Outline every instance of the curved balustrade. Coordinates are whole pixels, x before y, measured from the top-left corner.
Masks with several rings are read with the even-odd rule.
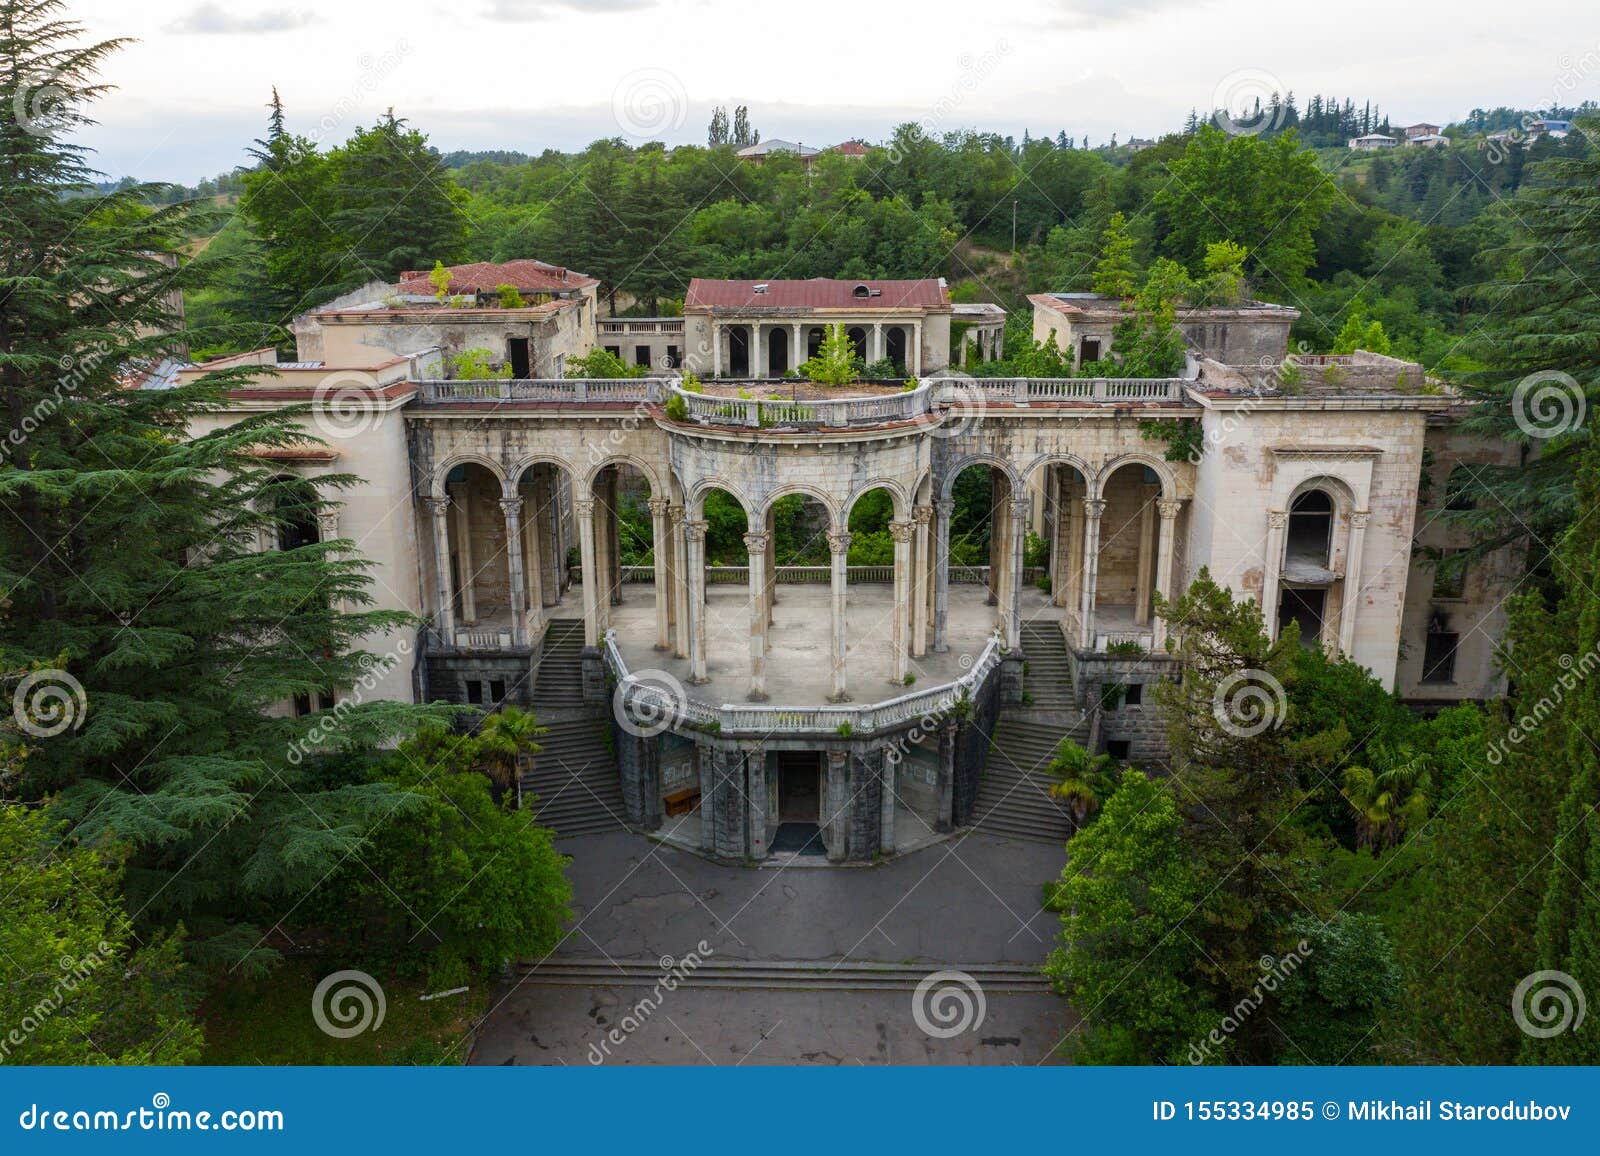
[[[418,382],[426,404],[439,404],[457,402],[509,401],[544,401],[580,404],[586,402],[633,402],[658,403],[665,398],[665,380],[655,377],[611,379],[540,379],[426,380]]]
[[[999,639],[992,636],[973,665],[960,679],[881,702],[862,706],[843,705],[789,706],[761,704],[707,704],[688,697],[680,687],[641,681],[629,671],[616,642],[614,630],[606,632],[602,657],[609,671],[618,679],[619,704],[636,719],[652,728],[678,725],[724,733],[868,735],[926,717],[942,718],[962,699],[976,701],[981,687],[1002,660]]]
[[[750,428],[844,428],[879,425],[912,420],[928,412],[931,405],[932,388],[925,383],[907,392],[831,400],[794,400],[779,398],[741,398],[686,391],[674,385],[670,393],[684,401],[689,420],[703,425],[729,425]]]
[[[942,379],[936,383],[936,402],[942,404],[971,404],[975,389],[986,401],[1018,405],[1058,402],[1087,402],[1116,403],[1128,401],[1182,400],[1186,378],[963,378],[959,379]]]

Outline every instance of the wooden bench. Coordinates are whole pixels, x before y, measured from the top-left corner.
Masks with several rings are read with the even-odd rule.
[[[666,816],[674,817],[686,814],[692,811],[698,803],[700,795],[699,789],[695,787],[686,787],[666,794],[663,799]]]

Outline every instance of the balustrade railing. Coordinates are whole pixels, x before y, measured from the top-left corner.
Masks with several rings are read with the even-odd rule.
[[[1184,378],[1063,378],[964,378],[938,380],[935,401],[941,404],[970,405],[976,389],[987,401],[1019,405],[1071,401],[1113,403],[1139,401],[1181,400],[1186,382]]]
[[[680,725],[722,733],[809,734],[824,733],[866,735],[924,718],[942,719],[963,700],[976,701],[983,684],[1003,659],[999,639],[992,636],[972,666],[957,680],[873,704],[857,706],[845,705],[792,706],[760,704],[711,704],[690,698],[681,686],[642,680],[630,672],[617,644],[614,631],[606,632],[602,656],[609,671],[617,679],[620,705],[638,720],[653,727]]]
[[[777,567],[776,577],[779,584],[827,584],[831,582],[831,567],[824,565],[786,565]],[[851,565],[847,567],[847,579],[851,585],[893,583],[893,564],[877,565]],[[748,582],[748,566],[724,565],[705,567],[707,584],[743,584]],[[956,584],[987,584],[989,567],[952,565],[949,569],[949,582]],[[654,565],[626,565],[621,567],[621,579],[624,584],[653,584],[655,573]],[[1023,576],[1024,584],[1032,585],[1044,572],[1044,567],[1026,567]],[[569,566],[568,571],[569,582],[579,584],[582,580],[582,566]]]
[[[495,401],[547,401],[580,404],[587,402],[633,402],[658,403],[665,399],[667,382],[658,376],[614,379],[543,379],[427,380],[419,381],[425,404]]]
[[[932,386],[924,384],[910,391],[854,398],[802,400],[778,398],[744,398],[686,391],[673,384],[671,394],[683,400],[687,418],[699,424],[739,426],[749,428],[846,428],[912,420],[928,412],[931,404]]]

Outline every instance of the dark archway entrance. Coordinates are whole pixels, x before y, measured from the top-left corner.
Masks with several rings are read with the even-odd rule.
[[[735,377],[746,377],[750,376],[749,337],[747,329],[740,327],[729,329],[729,375]]]
[[[899,368],[898,372],[904,373],[904,368],[907,364],[906,353],[906,331],[900,327],[891,327],[886,331],[885,338],[886,349],[885,357]]]
[[[772,377],[781,377],[789,371],[789,335],[787,329],[775,328],[769,333],[767,352],[767,374]]]

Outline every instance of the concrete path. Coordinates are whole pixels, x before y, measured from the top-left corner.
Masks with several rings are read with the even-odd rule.
[[[480,1032],[473,1063],[1052,1063],[1054,1048],[1074,1024],[1064,1000],[1042,991],[997,991],[1004,964],[1038,965],[1051,950],[1060,921],[1040,908],[1040,884],[1058,875],[1066,857],[1059,846],[970,834],[878,867],[768,870],[720,866],[626,832],[564,840],[574,887],[575,923],[557,955],[618,964],[617,983],[572,986],[534,971],[503,991]],[[770,987],[737,978],[746,961],[811,964],[804,986]],[[915,964],[901,986],[876,991],[843,961]],[[927,974],[954,968],[972,975],[934,982],[919,996],[913,986],[924,967]],[[697,981],[695,963],[710,965]]]

